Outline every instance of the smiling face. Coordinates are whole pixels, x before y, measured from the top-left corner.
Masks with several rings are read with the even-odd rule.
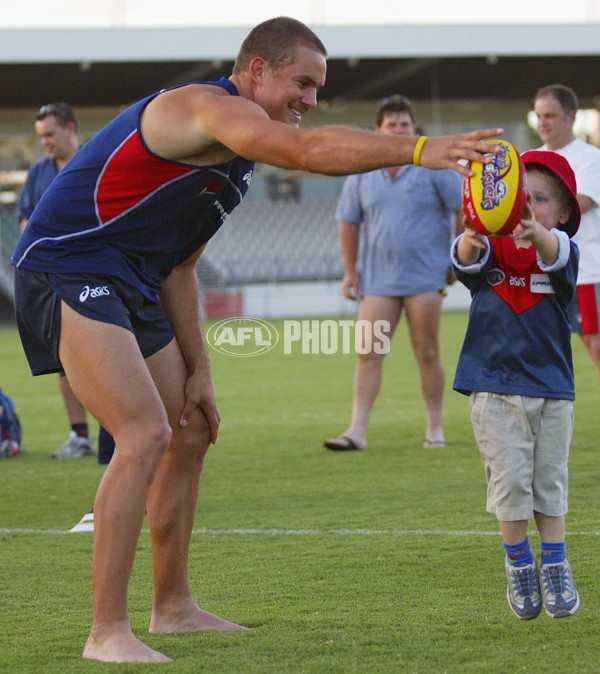
[[[282,65],[274,69],[261,57],[254,58],[250,66],[255,84],[255,102],[263,108],[272,120],[298,126],[304,114],[317,106],[317,94],[324,84],[326,75],[326,60],[323,54],[304,46],[296,46],[291,51],[291,57]]]

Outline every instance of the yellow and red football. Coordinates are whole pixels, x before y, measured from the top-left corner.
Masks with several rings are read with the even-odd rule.
[[[486,141],[502,148],[498,154],[490,154],[492,163],[469,162],[468,166],[474,173],[473,177],[463,177],[462,192],[463,210],[470,225],[477,231],[488,236],[503,236],[509,234],[522,219],[528,196],[527,187],[526,171],[517,149],[508,141],[500,139]]]

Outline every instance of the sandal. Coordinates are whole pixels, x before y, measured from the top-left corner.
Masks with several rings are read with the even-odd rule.
[[[446,440],[432,440],[425,438],[422,445],[423,448],[444,448],[448,446]]]
[[[339,437],[327,439],[324,443],[324,447],[331,450],[338,451],[359,450],[364,449],[364,447],[360,447],[357,443],[347,436],[339,436]]]

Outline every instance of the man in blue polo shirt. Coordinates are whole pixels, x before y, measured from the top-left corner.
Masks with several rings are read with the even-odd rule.
[[[376,342],[376,324],[383,325],[388,337],[392,336],[404,312],[406,317],[412,346],[418,367],[426,415],[426,424],[423,442],[424,448],[442,448],[446,446],[442,422],[442,413],[445,373],[439,350],[439,322],[445,288],[449,281],[450,249],[456,223],[456,213],[461,209],[461,177],[452,170],[433,171],[421,166],[410,165],[384,168],[347,177],[335,214],[339,222],[339,237],[345,272],[342,287],[345,297],[359,301],[358,318],[370,327],[370,334],[360,336],[366,340],[357,358],[354,376],[351,421],[344,432],[325,441],[324,446],[332,450],[366,449],[368,425],[372,409],[382,381],[382,371],[386,348],[366,348]],[[380,134],[412,136],[417,132],[414,113],[410,100],[396,94],[383,99],[377,108],[376,129]]]
[[[19,198],[17,206],[17,215],[20,228],[24,229],[35,207],[52,181],[80,147],[77,132],[77,122],[72,108],[65,103],[42,105],[36,116],[35,121],[35,131],[47,156],[34,162],[29,168],[25,184]]]
[[[20,194],[17,206],[17,216],[20,229],[24,229],[35,207],[53,180],[77,151],[80,145],[77,133],[78,127],[74,111],[67,103],[51,103],[41,107],[35,118],[35,131],[45,152],[46,156],[34,162],[29,168],[25,184]],[[56,458],[79,458],[86,455],[95,455],[90,439],[86,411],[74,394],[66,377],[60,375],[59,380],[61,392],[71,428],[68,438],[62,446],[51,455]]]

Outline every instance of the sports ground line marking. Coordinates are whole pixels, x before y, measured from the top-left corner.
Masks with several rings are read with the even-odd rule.
[[[195,529],[191,532],[195,535],[258,536],[319,536],[323,535],[336,536],[448,536],[454,537],[479,536],[500,536],[500,531],[450,530],[404,529]],[[69,530],[51,529],[1,528],[0,535],[21,534],[60,535],[74,533]],[[567,532],[567,536],[600,536],[600,531],[575,531]],[[149,529],[144,529],[142,533],[149,533]],[[78,533],[92,533],[90,532],[74,532]]]

